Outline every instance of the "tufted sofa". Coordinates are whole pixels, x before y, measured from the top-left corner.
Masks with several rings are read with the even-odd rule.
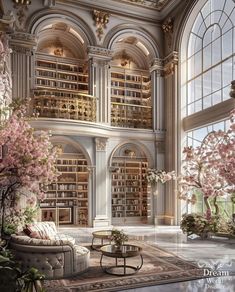
[[[22,269],[27,270],[28,268],[35,267],[45,275],[46,279],[55,279],[69,277],[85,271],[89,266],[89,261],[90,253],[88,249],[84,247],[75,244],[75,238],[55,232],[50,239],[44,239],[32,238],[22,232],[20,235],[12,235],[10,242],[10,247],[16,259],[22,263]],[[50,225],[56,232],[56,228],[53,222],[44,222]]]

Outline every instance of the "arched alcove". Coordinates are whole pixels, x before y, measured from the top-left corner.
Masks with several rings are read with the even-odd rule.
[[[52,137],[52,143],[59,148],[59,153],[56,164],[59,175],[56,182],[48,185],[45,200],[40,204],[41,210],[41,217],[42,221],[55,221],[57,225],[64,225],[69,224],[87,227],[89,224],[89,203],[90,199],[89,192],[89,186],[90,160],[88,154],[84,151],[83,147],[79,145],[70,139],[62,137]]]
[[[147,183],[145,177],[149,163],[146,155],[142,148],[138,145],[130,142],[118,146],[113,152],[110,159],[111,179],[111,189],[112,199],[111,203],[112,215],[112,224],[117,225],[122,224],[147,223],[151,216],[151,211],[148,203],[150,199],[148,192]]]

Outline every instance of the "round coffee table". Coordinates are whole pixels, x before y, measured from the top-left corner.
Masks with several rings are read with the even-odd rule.
[[[111,242],[112,230],[99,230],[101,231],[96,231],[92,233],[93,237],[92,240],[91,248],[95,250],[100,250],[100,246],[101,248],[104,244],[104,240],[108,240],[110,244]],[[96,239],[100,239],[101,243],[100,245],[94,245],[94,240]]]
[[[134,245],[126,244],[123,245],[119,247],[109,244],[111,245],[105,245],[100,248],[101,256],[100,261],[100,265],[103,270],[104,271],[109,274],[113,275],[122,276],[135,274],[136,272],[140,270],[143,264],[142,249],[142,248]],[[105,256],[115,258],[115,265],[110,266],[106,267],[103,266],[103,257]],[[140,265],[136,266],[128,264],[127,263],[127,258],[137,257],[138,255],[140,258]],[[118,264],[118,259],[123,259],[123,263],[122,265]]]

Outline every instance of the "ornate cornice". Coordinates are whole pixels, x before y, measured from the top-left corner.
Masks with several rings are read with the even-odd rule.
[[[87,52],[89,56],[89,57],[93,57],[109,60],[112,58],[112,50],[111,50],[101,47],[92,46],[88,46],[87,51]]]
[[[161,11],[166,5],[171,0],[115,0],[115,1],[127,3],[140,6],[143,7],[151,9],[155,9],[159,11]]]
[[[10,47],[11,47],[14,53],[20,53],[30,55],[32,55],[33,50],[34,51],[37,44],[35,35],[30,34],[21,32],[15,32],[15,33],[11,35],[10,43]]]
[[[106,12],[97,10],[93,10],[93,20],[94,18],[96,29],[97,27],[96,32],[99,40],[103,39],[102,38],[103,33],[104,35],[104,29],[106,28],[106,24],[109,22],[109,18],[110,14]]]
[[[164,75],[167,76],[174,74],[176,65],[178,64],[178,52],[174,51],[172,53],[167,56],[164,60]]]
[[[108,138],[95,138],[96,147],[96,151],[106,151],[106,146]]]
[[[161,74],[162,74],[164,67],[164,63],[163,59],[157,58],[155,58],[152,62],[150,68],[150,72],[155,71],[156,71]]]

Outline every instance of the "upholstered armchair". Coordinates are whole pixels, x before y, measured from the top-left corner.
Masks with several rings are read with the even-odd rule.
[[[69,277],[85,271],[89,266],[89,261],[90,253],[88,249],[84,247],[75,244],[75,240],[72,237],[57,233],[54,222],[39,222],[37,225],[45,231],[45,226],[50,228],[51,232],[50,236],[43,236],[47,239],[33,238],[23,233],[19,235],[12,235],[10,243],[10,247],[16,259],[20,261],[22,265],[22,269],[26,270],[31,267],[34,267],[44,274],[47,279],[55,279]]]

